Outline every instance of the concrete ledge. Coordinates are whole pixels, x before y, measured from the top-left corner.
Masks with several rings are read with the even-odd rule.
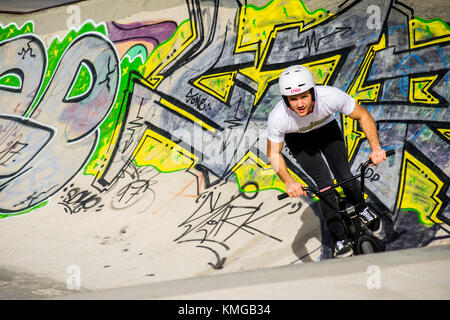
[[[401,250],[363,256],[357,256],[340,260],[329,260],[320,262],[212,276],[171,281],[76,294],[56,298],[61,299],[181,299],[185,300],[270,299],[386,299],[450,299],[450,245]]]
[[[165,10],[171,10],[175,7],[186,6],[188,0],[167,0],[163,1],[147,0],[129,0],[125,2],[118,0],[84,0],[73,4],[80,9],[81,21],[92,20],[96,22],[120,20],[141,12],[151,12]],[[74,12],[68,9],[72,4],[67,5],[50,8],[31,13],[25,14],[0,13],[0,24],[5,26],[11,23],[15,23],[20,26],[26,22],[32,20],[35,24],[35,33],[40,35],[51,34],[68,29],[67,21]],[[402,3],[413,8],[416,16],[426,19],[440,18],[447,22],[450,18],[450,5],[441,0],[433,0],[429,2],[418,2],[414,0],[403,0]],[[340,0],[302,0],[308,9],[312,11],[322,8],[334,13],[340,10],[339,5],[343,2]],[[248,0],[244,3],[259,6],[263,6],[270,2],[270,0]],[[233,0],[224,0],[220,2],[220,6],[229,6]],[[20,7],[20,1],[15,4]]]

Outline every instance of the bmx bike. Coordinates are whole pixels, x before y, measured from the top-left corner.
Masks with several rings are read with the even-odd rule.
[[[367,160],[361,167],[360,173],[342,181],[319,190],[312,187],[303,187],[303,190],[307,191],[308,195],[312,198],[316,196],[328,206],[341,215],[342,220],[346,234],[350,242],[352,248],[355,255],[367,254],[385,251],[385,246],[382,240],[374,236],[361,219],[356,208],[349,203],[346,198],[340,195],[336,189],[337,188],[350,181],[360,178],[361,191],[364,199],[364,181],[367,168],[372,164],[371,160]],[[338,202],[338,209],[323,197],[324,192],[331,189],[335,190]],[[278,199],[281,200],[290,197],[285,193],[278,195]],[[396,150],[386,150],[386,156],[388,157],[394,154]]]

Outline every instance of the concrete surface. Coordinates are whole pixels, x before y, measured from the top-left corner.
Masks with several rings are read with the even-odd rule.
[[[218,300],[377,300],[403,300],[407,299],[430,300],[450,300],[450,280],[447,275],[450,268],[450,245],[421,248],[416,248],[363,256],[356,256],[346,259],[327,260],[322,262],[280,267],[197,278],[158,282],[151,284],[128,286],[105,290],[69,290],[66,284],[51,280],[45,277],[12,270],[4,267],[0,267],[0,300],[39,300],[43,299],[60,300]]]
[[[53,297],[74,294],[73,290],[68,289],[67,284],[56,281],[42,275],[28,273],[23,271],[19,271],[17,267],[7,266],[9,267],[0,266],[0,300],[38,300]]]
[[[431,117],[428,113],[430,106],[423,107],[426,120],[417,119],[415,106],[401,109],[390,126],[398,128],[398,132],[385,127],[384,142],[401,149],[395,162],[380,166],[377,174],[391,185],[370,185],[386,203],[387,210],[393,211],[383,215],[385,227],[381,235],[389,241],[389,251],[382,254],[354,257],[343,260],[320,260],[329,257],[329,244],[314,203],[308,199],[277,201],[278,190],[266,190],[249,199],[238,192],[234,178],[224,179],[194,167],[163,174],[150,166],[134,167],[135,172],[119,172],[114,183],[101,192],[93,186],[94,175],[83,174],[78,163],[80,153],[72,151],[68,159],[56,156],[51,159],[42,156],[43,163],[51,163],[51,169],[58,169],[74,160],[72,176],[59,184],[60,188],[43,206],[28,213],[0,219],[0,299],[272,299],[449,299],[449,231],[446,222],[423,224],[425,212],[416,209],[417,196],[437,185],[448,186],[448,130],[448,104]],[[143,26],[152,32],[150,21],[172,20],[177,26],[190,17],[184,0],[158,1],[133,0],[127,1],[90,0],[78,3],[80,22],[110,23],[118,21],[132,27],[131,34]],[[211,37],[201,37],[206,43],[195,47],[199,52],[188,58],[181,56],[177,71],[165,81],[168,96],[176,96],[179,90],[171,90],[170,83],[198,77],[211,57],[226,47],[222,35],[238,21],[229,0],[220,10],[220,19],[212,22],[212,8],[197,11]],[[61,55],[46,50],[56,38],[63,39],[68,31],[67,23],[76,21],[67,5],[26,15],[0,14],[2,27],[12,23],[19,27],[32,20],[36,45],[42,40],[41,57],[57,57],[56,65],[63,65]],[[413,55],[432,60],[423,67],[413,63],[408,66],[412,75],[445,70],[449,58],[446,30],[440,23],[430,25],[445,35],[436,36],[441,45],[416,48]],[[129,96],[146,102],[145,116],[134,111],[142,106],[132,101],[127,133],[134,132],[136,123],[143,118],[154,120],[153,105],[148,101],[160,98],[154,89],[132,88]],[[406,1],[401,1],[414,9],[414,14],[423,19],[437,18],[449,21],[449,4],[441,1]],[[99,37],[107,49],[117,54],[142,45],[126,34],[114,42],[106,37]],[[420,170],[407,172],[402,166],[402,144],[413,136],[420,136],[411,143],[418,151],[409,158]],[[383,53],[390,58],[382,61],[379,81],[389,83],[397,66],[396,56],[388,49]],[[38,178],[29,180],[13,193],[20,203],[32,202],[36,194],[45,194],[47,189],[33,194],[28,183],[41,182]],[[402,173],[413,181],[421,169],[425,174],[417,188],[397,189]],[[311,11],[322,7],[336,13],[341,1],[310,1],[304,1]],[[121,202],[125,193],[144,181],[151,187],[146,194],[128,194],[132,204]],[[74,294],[67,283],[79,267],[82,293]],[[406,29],[397,28],[398,38],[390,36],[394,46],[408,45]],[[7,115],[18,110],[22,100],[13,106],[0,95],[0,107]],[[423,211],[435,205],[434,192],[420,203]],[[409,211],[395,209],[401,191],[407,199],[403,208],[414,208]],[[438,86],[445,98],[450,97],[445,79]],[[119,154],[111,163],[126,163],[129,155]],[[14,64],[19,49],[1,60]],[[235,64],[235,56],[225,54],[224,66]],[[74,75],[68,71],[60,82],[70,84]],[[59,152],[61,147],[73,146],[64,140],[50,151]],[[246,63],[254,61],[254,52],[241,55]],[[81,60],[96,50],[76,51]],[[448,200],[448,190],[440,190],[439,199]],[[37,74],[30,62],[20,67]],[[355,76],[353,66],[348,65],[344,73]],[[247,98],[247,92],[240,87],[235,93]],[[162,122],[156,124],[165,130],[172,122]],[[221,221],[221,232],[209,233]],[[269,1],[259,0],[245,3],[263,5]],[[62,174],[56,170],[51,178],[57,180]],[[359,52],[362,61],[369,45]],[[401,89],[401,85],[393,95],[394,103]],[[2,192],[4,203],[12,197]],[[363,144],[358,160],[365,157]],[[432,32],[424,27],[417,34]],[[108,119],[110,125],[116,126],[116,119]],[[216,179],[221,183],[213,185],[206,184]],[[167,60],[177,56],[168,51]],[[75,66],[66,62],[65,67],[72,70]],[[118,71],[123,77],[128,66]],[[167,160],[163,151],[159,161]],[[189,91],[189,83],[180,86]],[[29,50],[22,50],[25,59]],[[150,51],[156,46],[146,44]],[[387,115],[382,121],[392,121]],[[50,127],[57,124],[42,122]],[[11,31],[4,29],[5,37]],[[2,139],[12,136],[3,134]]]
[[[0,12],[12,14],[10,13],[20,14],[36,12],[37,11],[60,6],[72,4],[81,1],[75,0],[2,0],[0,10]]]
[[[145,299],[220,300],[292,300],[327,299],[335,300],[348,299],[357,300],[361,299],[368,300],[384,299],[395,300],[409,299],[432,300],[450,300],[450,279],[448,275],[450,268],[450,245],[412,249],[339,259],[328,260],[323,262],[280,267],[191,279],[187,279],[89,292],[57,297],[55,299]]]

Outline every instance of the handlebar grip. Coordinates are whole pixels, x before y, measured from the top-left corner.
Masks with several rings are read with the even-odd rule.
[[[386,151],[386,157],[388,157],[395,154],[395,150],[393,149]]]
[[[282,193],[284,194],[281,194],[277,196],[278,200],[281,200],[286,198],[290,196],[286,193]]]

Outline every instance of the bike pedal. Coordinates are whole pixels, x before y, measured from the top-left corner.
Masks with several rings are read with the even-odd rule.
[[[353,218],[358,216],[357,212],[353,206],[350,206],[345,209],[347,214],[348,214],[350,218]]]

